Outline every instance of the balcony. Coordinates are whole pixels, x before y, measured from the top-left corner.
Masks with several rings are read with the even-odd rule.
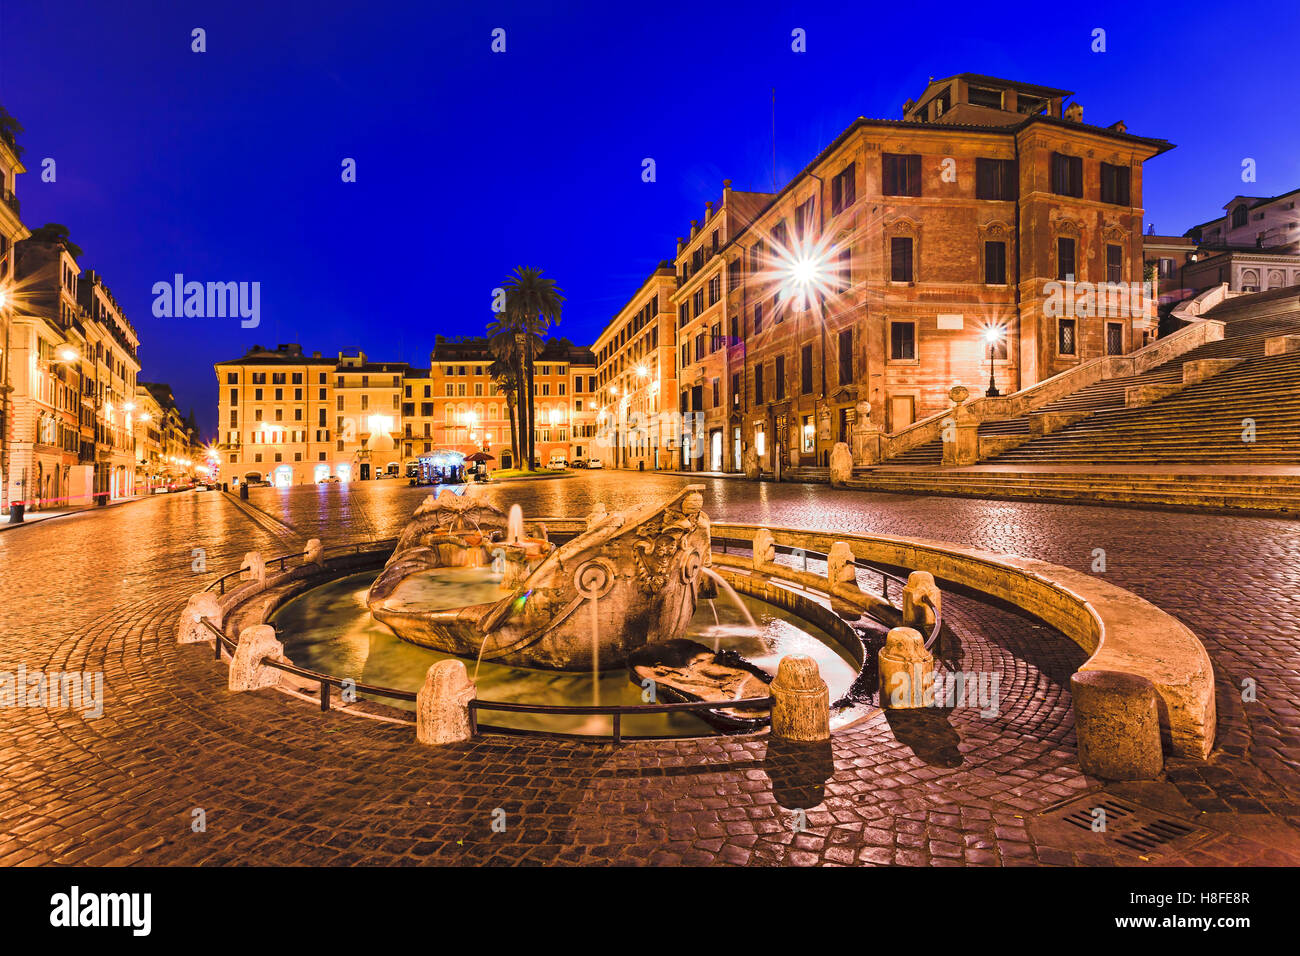
[[[11,209],[15,216],[18,216],[20,211],[20,201],[12,191],[6,188],[0,188],[0,200]]]

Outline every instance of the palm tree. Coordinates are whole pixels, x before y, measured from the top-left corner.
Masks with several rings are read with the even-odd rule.
[[[508,402],[514,446],[515,467],[524,467],[522,463],[526,450],[519,441],[525,431],[524,408],[522,402],[524,376],[523,351],[517,325],[508,313],[502,313],[488,328],[490,349],[496,358],[494,366],[501,365],[505,378],[505,387],[508,391]]]
[[[541,340],[550,327],[560,322],[564,297],[554,281],[543,276],[542,270],[530,267],[517,267],[504,283],[506,294],[506,314],[518,340],[525,371],[523,394],[521,422],[526,418],[523,434],[528,469],[532,470],[535,453],[534,402],[534,360],[540,352]]]
[[[490,343],[495,358],[489,367],[489,374],[500,393],[504,395],[508,409],[511,438],[512,466],[516,467],[519,459],[519,450],[518,433],[516,425],[516,405],[518,378],[508,354],[514,351],[507,346],[498,353],[497,339],[493,338]]]

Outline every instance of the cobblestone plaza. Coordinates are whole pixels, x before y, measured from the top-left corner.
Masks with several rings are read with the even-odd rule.
[[[0,864],[405,863],[573,864],[1284,865],[1300,863],[1300,734],[1297,730],[1300,528],[1293,520],[1084,506],[871,494],[809,485],[705,479],[706,507],[714,520],[932,538],[1018,554],[1089,572],[1103,548],[1106,580],[1143,596],[1193,629],[1214,662],[1219,725],[1209,760],[1169,759],[1158,781],[1109,785],[1079,770],[1068,679],[1087,656],[1063,635],[1013,608],[969,593],[944,593],[949,658],[963,669],[1000,671],[1006,704],[992,720],[966,709],[873,713],[819,748],[789,747],[764,735],[621,743],[488,735],[445,747],[416,746],[409,727],[330,712],[272,690],[231,694],[209,645],[176,646],[174,623],[186,598],[256,549],[268,556],[299,552],[310,537],[335,545],[396,536],[426,492],[394,482],[253,489],[247,507],[221,492],[168,495],[0,532],[0,574],[10,591],[0,611],[4,670],[103,672],[103,716],[95,720],[58,708],[0,708]],[[680,490],[685,476],[590,472],[474,490],[502,507],[519,502],[530,515],[584,514],[599,500],[612,510]],[[1188,828],[1187,836],[1148,848],[1078,828],[1061,815],[1080,800],[1088,807],[1108,799],[1144,818],[1173,820]],[[491,827],[493,810],[505,810],[505,832]],[[207,818],[204,833],[190,827],[196,808]]]

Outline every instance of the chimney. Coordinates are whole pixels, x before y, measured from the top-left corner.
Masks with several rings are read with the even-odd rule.
[[[1065,120],[1076,123],[1082,123],[1083,108],[1078,102],[1072,102],[1065,107],[1064,116]]]

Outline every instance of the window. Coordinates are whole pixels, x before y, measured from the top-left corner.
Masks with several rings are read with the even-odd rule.
[[[728,264],[728,291],[734,291],[739,287],[741,280],[741,259],[735,259]]]
[[[1131,172],[1130,168],[1102,162],[1100,166],[1101,188],[1100,197],[1102,202],[1126,206],[1131,205],[1130,198],[1130,190]]]
[[[1170,258],[1161,258],[1159,261],[1159,275],[1164,278],[1169,278],[1173,276],[1175,272],[1175,260]]]
[[[1115,244],[1107,244],[1106,253],[1107,283],[1118,283],[1122,281],[1123,263],[1123,251],[1122,246]]]
[[[721,282],[721,275],[715,275],[709,280],[708,284],[709,304],[712,305],[718,302],[720,298]]]
[[[704,310],[704,290],[701,288],[694,293],[693,298],[693,312],[697,318]]]
[[[704,357],[705,353],[705,336],[704,332],[698,332],[695,338],[695,359],[698,361]]]
[[[710,339],[710,352],[715,351],[722,347],[723,341],[720,323],[714,323],[711,328]]]
[[[1054,194],[1079,198],[1083,195],[1082,172],[1082,158],[1054,152],[1051,156],[1051,189]]]
[[[1231,226],[1233,229],[1248,225],[1248,210],[1247,205],[1243,204],[1236,207],[1232,212],[1232,221]]]
[[[967,96],[967,100],[970,104],[995,109],[1002,109],[1002,94],[1000,90],[975,87],[970,87]]]
[[[753,310],[753,330],[756,335],[762,330],[763,318],[763,307],[762,303],[755,303]]]
[[[838,366],[839,384],[844,385],[852,384],[853,358],[852,353],[853,329],[849,328],[841,331],[838,336]]]
[[[1123,327],[1122,323],[1107,322],[1106,327],[1106,347],[1107,355],[1123,355]]]
[[[741,378],[739,373],[733,373],[731,379],[731,384],[732,406],[737,408],[740,404],[741,399],[740,390],[740,382]]]
[[[916,359],[916,344],[915,339],[916,331],[914,322],[892,322],[890,328],[890,359],[897,361],[911,361]]]
[[[976,158],[976,198],[983,200],[1014,200],[1017,194],[1016,171],[1016,164],[1014,160],[1003,160]]]
[[[238,373],[232,372],[227,373],[227,384],[238,384]]]
[[[685,368],[690,362],[690,348],[689,343],[683,343],[680,347],[680,367]]]
[[[842,171],[832,178],[831,185],[831,195],[832,215],[837,215],[855,202],[855,163],[849,163]]]
[[[765,399],[764,366],[760,364],[754,367],[754,403],[760,405],[765,403]]]
[[[851,267],[852,257],[851,248],[846,247],[839,252],[837,259],[837,266],[835,276],[836,290],[840,292],[847,292],[852,286],[852,271]]]
[[[711,382],[712,388],[712,399],[713,407],[717,407],[721,404],[720,387],[720,378],[714,377]]]
[[[810,197],[795,209],[795,228],[796,238],[802,240],[806,235],[810,235],[814,208],[814,197]]]
[[[801,390],[802,394],[810,394],[813,389],[813,370],[812,345],[804,345],[801,350],[800,364]]]
[[[1058,354],[1072,356],[1076,354],[1076,320],[1072,318],[1060,318],[1058,322]]]
[[[1057,279],[1061,281],[1073,280],[1076,275],[1075,262],[1075,252],[1076,242],[1074,238],[1068,237],[1057,237]]]
[[[1002,241],[985,241],[985,283],[992,285],[1005,285],[1007,280],[1006,275],[1006,243]]]
[[[686,303],[682,303],[679,307],[679,328],[688,323],[689,317],[688,306]]]
[[[775,360],[774,381],[775,398],[778,402],[785,398],[785,360],[784,356],[777,356]]]
[[[882,195],[907,196],[921,196],[920,163],[920,154],[894,154],[884,153],[883,157]]]
[[[913,282],[913,241],[911,237],[891,237],[891,281],[898,282]]]

